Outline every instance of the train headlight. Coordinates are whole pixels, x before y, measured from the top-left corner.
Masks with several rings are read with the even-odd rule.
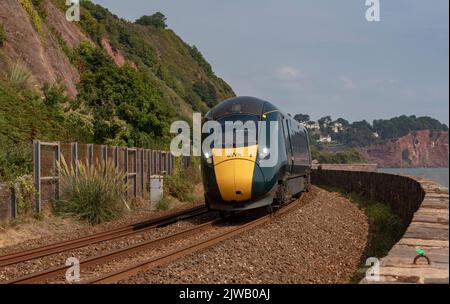
[[[212,164],[212,155],[210,153],[206,152],[204,154],[205,159],[208,164]]]
[[[270,150],[266,147],[265,147],[261,149],[259,153],[259,156],[261,160],[265,160],[265,159],[269,158],[270,154]]]

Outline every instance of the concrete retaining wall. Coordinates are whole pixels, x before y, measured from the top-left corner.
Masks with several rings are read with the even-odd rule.
[[[319,169],[319,167],[324,170],[336,170],[353,171],[374,172],[378,171],[378,165],[376,164],[370,164],[363,163],[359,164],[315,164],[313,165],[313,169]]]
[[[362,283],[406,283],[449,283],[449,194],[448,189],[433,182],[412,177],[372,172],[360,172],[329,170],[313,170],[312,179],[313,183],[330,185],[342,188],[350,192],[358,192],[368,198],[372,198],[390,205],[392,209],[402,220],[405,225],[405,232],[403,237],[390,251],[387,256],[380,260],[378,280],[363,280]],[[418,248],[425,250],[427,256],[432,264],[427,264],[425,258],[420,258],[417,264],[413,263]]]

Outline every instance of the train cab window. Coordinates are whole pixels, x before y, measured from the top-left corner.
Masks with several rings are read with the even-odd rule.
[[[240,147],[256,145],[258,141],[258,127],[259,117],[255,115],[239,114],[224,117],[218,120],[222,127],[222,148],[231,147]],[[230,138],[233,142],[227,142]],[[232,134],[228,133],[232,131]]]

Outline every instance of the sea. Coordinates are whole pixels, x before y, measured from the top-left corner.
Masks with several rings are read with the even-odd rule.
[[[449,186],[449,168],[379,168],[378,171],[380,172],[396,174],[405,174],[419,177],[431,180],[440,184],[448,188]]]

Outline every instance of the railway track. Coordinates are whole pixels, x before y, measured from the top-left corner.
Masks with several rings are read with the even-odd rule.
[[[126,279],[144,270],[149,270],[154,268],[171,262],[187,255],[215,245],[223,241],[231,238],[257,226],[269,221],[274,217],[279,216],[291,210],[299,205],[300,201],[296,200],[273,214],[269,214],[228,230],[205,239],[200,240],[188,245],[182,247],[152,258],[146,261],[141,262],[126,268],[121,269],[90,280],[84,283],[93,284],[99,284],[116,283],[121,280]]]
[[[181,220],[191,218],[208,212],[205,206],[199,206],[181,211],[161,217],[149,220],[128,225],[114,229],[71,240],[56,243],[32,249],[5,255],[0,257],[0,267],[3,267],[59,253],[83,247],[100,242],[108,241],[127,236],[138,233],[141,233],[155,228],[174,223]]]
[[[166,264],[186,255],[209,247],[269,221],[273,218],[285,213],[299,205],[301,201],[297,200],[282,208],[274,214],[268,214],[257,218],[234,227],[229,227],[223,231],[199,240],[192,242],[170,251],[124,268],[89,279],[82,282],[88,284],[95,284],[114,283],[127,278],[143,270],[149,270],[161,265]],[[159,246],[180,240],[185,240],[200,233],[217,226],[225,222],[225,220],[218,218],[188,229],[152,240],[142,242],[125,248],[112,251],[84,260],[80,261],[80,273],[89,273],[89,268],[98,265],[102,265],[118,258],[123,258],[131,255],[137,252],[158,247]],[[15,279],[5,282],[8,284],[21,284],[44,283],[64,280],[63,278],[66,272],[71,266],[62,265]]]

